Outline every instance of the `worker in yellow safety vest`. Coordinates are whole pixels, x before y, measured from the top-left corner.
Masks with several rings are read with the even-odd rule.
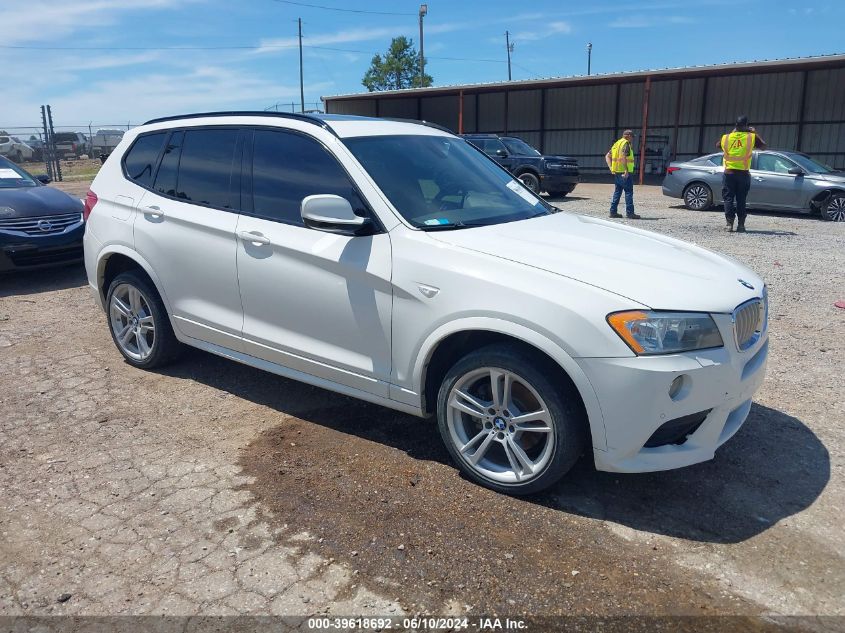
[[[615,187],[611,202],[610,213],[610,218],[619,218],[623,217],[617,211],[619,202],[623,191],[625,195],[626,211],[626,217],[630,219],[641,219],[634,211],[633,196],[633,185],[634,157],[632,144],[633,136],[632,130],[625,130],[622,137],[614,143],[605,157],[607,165],[614,177]]]
[[[738,217],[737,232],[745,232],[746,208],[746,199],[751,186],[750,170],[754,149],[765,149],[767,145],[756,132],[755,128],[748,125],[748,120],[746,116],[739,116],[736,122],[736,127],[729,133],[724,135],[717,141],[716,146],[724,152],[722,157],[724,169],[722,194],[726,220],[726,232],[733,232],[734,219]]]

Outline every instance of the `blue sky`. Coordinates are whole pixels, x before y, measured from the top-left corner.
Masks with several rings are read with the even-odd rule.
[[[386,50],[392,36],[403,34],[418,40],[418,3],[405,0],[304,0],[300,3],[269,0],[1,0],[0,5],[0,62],[4,83],[0,105],[0,127],[38,124],[40,104],[51,103],[56,125],[125,124],[167,114],[220,109],[263,109],[276,103],[299,103],[297,17],[303,20],[306,107],[314,107],[320,96],[365,91],[360,82],[374,53]],[[839,53],[845,5],[842,1],[716,0],[630,2],[602,1],[586,2],[535,0],[531,2],[429,0],[425,26],[426,67],[437,85],[507,80],[505,30],[515,44],[512,72],[515,80],[586,73],[586,43],[593,43],[592,70],[597,73]],[[351,10],[339,11],[308,7],[302,3]]]

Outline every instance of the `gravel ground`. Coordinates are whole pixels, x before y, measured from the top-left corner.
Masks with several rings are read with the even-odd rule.
[[[798,215],[753,214],[746,235],[722,233],[722,214],[687,211],[661,195],[658,187],[637,187],[638,225],[726,253],[760,271],[769,284],[771,303],[769,371],[745,427],[708,463],[672,472],[637,475],[598,474],[585,459],[558,487],[531,499],[510,499],[469,483],[449,465],[434,424],[267,374],[195,350],[162,373],[141,372],[122,362],[78,267],[0,278],[0,615],[109,614],[476,614],[595,615],[652,614],[823,615],[840,617],[814,621],[817,629],[841,629],[845,613],[845,552],[841,526],[845,501],[843,459],[845,312],[833,303],[845,299],[845,226]],[[611,187],[587,183],[556,204],[569,211],[605,216]],[[62,186],[83,195],[85,182]]]

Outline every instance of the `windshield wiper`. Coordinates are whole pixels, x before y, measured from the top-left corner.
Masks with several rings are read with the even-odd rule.
[[[417,227],[421,230],[426,231],[454,230],[458,229],[467,228],[473,225],[466,224],[462,222],[458,222],[456,223],[444,223],[433,225],[420,225]]]

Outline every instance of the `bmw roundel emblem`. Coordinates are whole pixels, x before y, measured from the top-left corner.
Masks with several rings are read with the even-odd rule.
[[[751,290],[754,290],[754,286],[750,283],[738,277],[737,281],[745,287]]]

